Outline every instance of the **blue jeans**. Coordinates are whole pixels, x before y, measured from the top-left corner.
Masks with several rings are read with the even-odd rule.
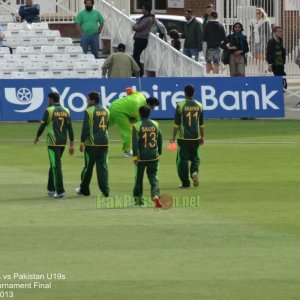
[[[199,50],[196,48],[183,48],[183,54],[191,58],[192,58],[193,55],[195,57],[195,61],[198,61],[199,57]]]
[[[90,35],[84,34],[81,36],[80,45],[85,55],[86,54],[87,54],[89,47],[90,46],[92,54],[94,55],[96,59],[98,58],[99,46],[99,34]]]

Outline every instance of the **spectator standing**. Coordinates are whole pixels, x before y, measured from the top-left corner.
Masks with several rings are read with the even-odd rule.
[[[92,54],[98,59],[99,45],[99,36],[103,28],[105,20],[101,14],[97,10],[93,9],[94,4],[94,0],[84,0],[85,9],[78,13],[75,19],[75,23],[77,24],[77,30],[81,31],[81,35],[80,44],[84,53],[86,54],[90,46]]]
[[[102,67],[102,77],[106,78],[106,73],[108,78],[128,78],[132,76],[132,72],[136,77],[140,77],[140,69],[139,67],[133,58],[133,57],[125,53],[126,46],[124,44],[120,43],[117,48],[118,52],[110,55],[105,61]]]
[[[185,17],[187,21],[184,25],[184,31],[181,37],[185,39],[184,44],[183,50],[183,54],[191,58],[194,57],[194,58],[197,62],[199,58],[199,51],[202,51],[202,43],[203,39],[202,24],[194,17],[191,9],[185,9]]]
[[[141,54],[146,48],[148,44],[148,40],[149,36],[153,23],[153,17],[151,14],[152,7],[150,3],[145,3],[142,8],[142,10],[143,16],[137,20],[132,29],[136,32],[135,33],[133,37],[134,41],[133,53],[133,57],[136,62],[140,68],[140,76],[142,77],[144,73],[143,67],[140,61],[140,58]]]
[[[0,24],[0,47],[5,47],[9,48],[10,53],[12,54],[12,52],[13,52],[11,47],[7,46],[5,39],[5,35],[2,27],[1,26]]]
[[[158,34],[161,39],[167,42],[168,42],[167,36],[167,32],[166,28],[163,23],[158,20],[155,16],[156,15],[152,14],[153,19],[153,23],[151,28],[151,32],[156,35]]]
[[[176,29],[172,29],[170,32],[170,36],[172,40],[171,41],[171,46],[178,50],[179,52],[181,48],[181,42],[179,38],[179,34],[177,30]]]
[[[207,47],[205,55],[206,63],[206,72],[208,75],[211,71],[215,74],[219,74],[219,68],[221,57],[221,51],[220,44],[225,40],[226,36],[225,29],[223,25],[218,21],[218,16],[217,12],[213,11],[210,16],[210,21],[205,25],[204,30],[203,40],[207,43]]]
[[[52,92],[48,94],[48,100],[49,106],[46,110],[41,121],[41,124],[34,140],[34,144],[38,143],[40,137],[46,128],[47,134],[47,138],[46,142],[48,147],[48,153],[50,164],[48,179],[48,196],[56,198],[65,198],[65,191],[63,182],[62,165],[61,160],[67,141],[67,133],[69,134],[70,144],[69,152],[72,156],[74,153],[74,135],[69,110],[61,106],[59,102],[60,96],[57,92]]]
[[[276,25],[273,29],[273,38],[270,39],[267,44],[267,50],[266,59],[269,65],[268,70],[274,74],[276,76],[286,76],[285,70],[284,70],[286,59],[286,50],[283,45],[283,31],[281,27]],[[285,78],[283,78],[283,88],[286,89],[287,87],[287,82]]]
[[[162,136],[157,122],[150,119],[149,116],[151,110],[149,106],[143,106],[139,108],[139,113],[141,121],[135,123],[132,128],[133,161],[135,165],[135,181],[133,193],[136,205],[143,205],[143,180],[145,169],[146,171],[151,188],[151,195],[153,202],[154,200],[155,207],[161,207],[159,200],[159,185],[157,175],[159,163],[159,157],[162,151]]]
[[[215,9],[214,4],[210,4],[206,6],[206,12],[203,16],[203,25],[207,24],[210,20],[211,13],[214,11],[215,11]]]
[[[174,123],[173,134],[170,140],[171,143],[174,143],[177,133],[180,133],[177,140],[178,146],[176,161],[178,175],[181,181],[180,188],[190,188],[190,183],[189,176],[192,178],[193,184],[196,188],[199,184],[199,177],[200,155],[199,146],[204,143],[204,124],[202,104],[194,99],[194,88],[191,84],[184,87],[185,97],[186,99],[177,104]],[[189,166],[189,161],[191,162],[190,167]]]
[[[81,182],[80,187],[76,188],[76,193],[79,195],[90,196],[90,189],[89,187],[93,172],[94,165],[96,164],[98,186],[104,197],[109,197],[108,170],[108,135],[107,126],[109,118],[109,111],[101,106],[99,103],[100,97],[97,92],[89,92],[87,100],[88,104],[88,108],[85,110],[81,136],[80,152],[84,152],[85,165],[81,174]]]
[[[233,33],[227,36],[223,43],[221,44],[221,48],[229,50],[230,52],[229,66],[230,70],[230,76],[234,77],[245,76],[246,58],[245,54],[249,52],[249,48],[246,36],[242,34],[243,28],[242,23],[236,22],[233,26]]]
[[[203,30],[205,30],[206,23],[207,24],[210,20],[210,16],[213,11],[215,11],[215,8],[213,4],[208,4],[206,8],[206,12],[203,16]],[[207,45],[206,41],[203,41],[203,52],[205,58],[206,55]]]
[[[264,63],[267,44],[268,41],[271,37],[271,28],[270,21],[264,9],[260,7],[256,9],[256,18],[252,21],[251,30],[251,36],[250,40],[251,50],[256,63],[257,64],[259,73],[264,73]]]
[[[38,4],[33,4],[33,0],[25,0],[25,5],[21,5],[19,8],[19,12],[18,13],[21,18],[21,22],[27,21],[25,22],[29,23],[35,23],[40,22],[40,5]]]

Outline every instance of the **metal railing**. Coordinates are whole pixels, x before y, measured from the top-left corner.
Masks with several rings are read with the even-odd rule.
[[[149,39],[148,45],[143,54],[144,67],[145,71],[155,72],[155,75],[159,77],[189,77],[204,76],[204,68],[203,64],[197,62],[187,57],[151,33]],[[133,49],[133,35],[132,26],[135,22],[126,15],[107,2],[102,0],[96,0],[95,4],[103,14],[106,19],[105,25],[101,37],[103,39],[107,39],[111,40],[111,48],[117,47],[118,43],[122,42],[122,43],[126,44],[126,48],[127,52],[132,53]]]
[[[151,71],[155,72],[157,76],[198,76],[203,76],[204,72],[203,64],[195,62],[176,51],[171,47],[154,36],[152,34],[149,39],[149,43],[144,55],[145,69]],[[284,42],[287,49],[286,73],[290,75],[300,75],[300,70],[295,63],[295,59],[300,49],[300,27],[298,26],[300,22],[300,0],[286,1],[284,5],[278,0],[261,0],[259,3],[267,9],[271,10],[270,19],[272,25],[276,25],[280,24],[283,28],[284,34]],[[112,50],[120,41],[126,44],[128,53],[132,53],[133,42],[132,21],[122,12],[118,10],[111,4],[103,0],[95,0],[95,8],[100,10],[106,18],[106,23],[101,38],[110,40]],[[252,5],[253,1],[247,0],[216,0],[216,7],[220,18],[224,23],[228,34],[230,33],[232,24],[237,21],[243,22],[245,29],[245,33],[249,38],[250,30],[250,23],[253,18],[256,7]],[[76,15],[84,6],[83,0],[51,0],[39,0],[41,7],[41,12],[42,20],[50,23],[61,22],[73,22]],[[249,75],[266,75],[267,65],[265,61],[259,63],[255,60],[251,51],[248,55],[248,65],[245,72]],[[0,0],[0,15],[6,15],[17,14],[18,7],[15,0]],[[223,75],[228,75],[228,67],[220,67],[220,69]],[[119,0],[124,2],[130,0]]]

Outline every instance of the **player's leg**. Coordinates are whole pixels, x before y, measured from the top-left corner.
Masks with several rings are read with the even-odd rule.
[[[117,118],[115,118],[115,121],[119,129],[121,134],[122,144],[122,148],[125,153],[129,153],[131,150],[131,139],[132,129],[132,125],[129,120],[128,117],[123,114],[119,114]]]
[[[193,184],[196,188],[199,184],[199,176],[200,158],[200,145],[198,140],[191,142],[190,152],[191,150],[191,158],[190,175],[193,181]]]
[[[157,161],[152,161],[147,163],[147,174],[148,178],[151,188],[151,196],[152,200],[154,203],[154,207],[159,208],[161,208],[160,197],[159,183],[157,174],[159,165],[159,160],[155,160]]]
[[[66,192],[65,191],[63,185],[63,180],[61,164],[61,158],[64,151],[64,147],[57,147],[49,146],[48,149],[48,153],[50,162],[50,166],[48,184],[48,191],[55,191],[57,195],[61,195]]]
[[[58,195],[61,195],[65,193],[64,185],[63,182],[62,165],[61,160],[65,147],[55,147],[55,151],[56,167],[56,191]]]
[[[139,163],[135,166],[135,170],[134,185],[133,194],[136,206],[137,205],[143,205],[143,199],[142,201],[143,191],[143,179],[145,167],[145,163],[141,162],[137,162]]]
[[[108,197],[109,195],[108,171],[108,147],[94,147],[96,152],[96,165],[97,177],[98,185],[100,190],[103,194],[103,196]]]
[[[85,165],[82,171],[81,176],[80,193],[86,196],[88,196],[90,195],[90,191],[89,187],[91,180],[93,172],[93,168],[95,163],[95,160],[94,147],[85,147],[84,156],[85,161]]]
[[[48,146],[48,148],[47,148],[50,165],[48,175],[48,182],[47,186],[48,194],[49,196],[53,196],[56,190],[55,181],[55,153],[53,149],[52,151],[52,147]]]
[[[147,169],[146,171],[151,188],[151,197],[158,196],[160,195],[159,187],[159,183],[157,174],[159,165],[159,160],[155,160],[147,163]]]
[[[178,140],[178,150],[176,159],[177,169],[178,175],[181,181],[181,183],[180,187],[185,188],[190,187],[189,174],[189,164],[188,166],[189,160],[189,154],[188,141]]]

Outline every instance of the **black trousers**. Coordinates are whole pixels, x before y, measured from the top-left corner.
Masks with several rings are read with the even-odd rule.
[[[133,57],[134,59],[139,66],[140,68],[140,74],[141,78],[144,74],[144,71],[140,61],[140,57],[143,51],[147,46],[148,42],[148,40],[141,38],[137,38],[133,40],[135,41],[134,42]]]
[[[272,65],[272,71],[275,76],[286,76],[286,74],[284,70],[284,65]],[[283,88],[286,89],[287,89],[287,82],[285,78],[283,78]]]

